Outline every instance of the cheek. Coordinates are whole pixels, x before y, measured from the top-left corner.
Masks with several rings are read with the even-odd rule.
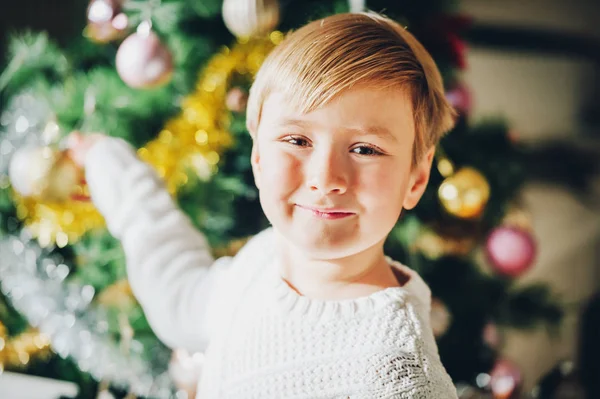
[[[267,191],[272,195],[276,197],[283,197],[289,194],[297,188],[301,184],[302,178],[302,164],[300,160],[284,152],[267,148],[267,150],[260,160],[261,174],[261,190]]]
[[[400,213],[406,185],[405,173],[400,165],[390,163],[386,163],[360,173],[358,182],[359,192],[359,196],[367,209],[374,213],[379,214]]]

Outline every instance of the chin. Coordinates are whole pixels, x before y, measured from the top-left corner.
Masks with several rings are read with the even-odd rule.
[[[290,237],[286,237],[290,244],[309,256],[314,259],[328,260],[344,258],[355,254],[361,252],[361,249],[356,238],[344,236],[338,236],[327,234],[319,234],[315,230],[311,231],[303,231],[297,232]]]

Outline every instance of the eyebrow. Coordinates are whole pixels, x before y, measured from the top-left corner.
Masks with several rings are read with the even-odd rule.
[[[374,125],[357,128],[345,128],[344,130],[363,134],[367,135],[371,135],[379,137],[383,139],[390,139],[394,141],[398,141],[396,137],[389,129],[381,126]],[[283,126],[293,126],[303,128],[311,127],[311,123],[298,119],[284,119],[277,124]]]
[[[389,139],[394,141],[398,141],[397,140],[396,136],[385,127],[379,126],[374,125],[356,129],[348,129],[352,131],[357,131],[369,135],[377,136],[383,139]]]

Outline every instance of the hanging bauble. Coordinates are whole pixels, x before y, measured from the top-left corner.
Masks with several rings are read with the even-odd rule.
[[[182,349],[176,349],[172,352],[172,356],[168,366],[169,373],[174,383],[177,388],[186,392],[188,398],[192,398],[196,397],[196,388],[201,376],[205,356],[201,352],[190,354],[186,351]]]
[[[223,3],[222,13],[225,24],[231,33],[240,38],[245,38],[263,35],[273,30],[279,24],[280,11],[279,0],[224,0]]]
[[[468,167],[463,167],[454,174],[448,177],[443,181],[438,190],[438,196],[442,205],[447,212],[456,217],[467,219],[477,218],[481,215],[488,201],[490,194],[490,187],[488,182],[484,176],[474,168]]]
[[[85,31],[85,35],[95,42],[102,43],[107,43],[124,37],[126,31],[128,26],[128,18],[125,14],[121,12],[122,4],[123,0],[91,0],[87,10],[87,17],[88,23]]]
[[[520,372],[516,365],[506,359],[499,359],[495,364],[490,374],[490,388],[495,399],[514,399],[518,398],[522,382],[522,377]]]
[[[172,77],[173,69],[172,55],[168,49],[161,41],[157,35],[151,29],[149,22],[144,22],[138,27],[137,31],[125,39],[118,49],[116,57],[116,66],[120,77],[126,84],[133,88],[153,88],[161,86],[168,83]]]
[[[461,114],[467,115],[470,113],[472,106],[472,96],[470,91],[464,83],[460,83],[454,87],[446,92],[446,97],[455,110]]]
[[[226,99],[226,106],[230,111],[240,113],[245,112],[248,98],[248,94],[245,91],[238,87],[235,87],[227,92]]]
[[[84,199],[78,197],[84,177],[82,169],[69,157],[67,152],[54,149],[50,147],[27,147],[14,152],[9,167],[9,178],[15,191],[24,197],[37,199],[49,202],[62,202],[72,199],[77,200]]]
[[[536,252],[536,242],[530,232],[511,226],[500,226],[491,232],[486,241],[485,250],[486,255],[494,270],[500,274],[511,277],[517,277],[530,268],[535,258]]]
[[[447,331],[451,324],[452,317],[447,307],[441,300],[437,298],[433,298],[431,303],[431,307],[430,320],[433,333],[436,338],[443,336]]]

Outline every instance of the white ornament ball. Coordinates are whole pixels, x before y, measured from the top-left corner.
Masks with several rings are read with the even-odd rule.
[[[223,4],[222,13],[226,27],[236,36],[245,38],[265,34],[273,30],[279,24],[280,9],[278,0],[224,0]]]
[[[48,147],[28,147],[17,150],[12,156],[9,167],[9,177],[12,187],[21,195],[25,197],[31,197],[51,202],[61,202],[70,199],[83,179],[83,172],[64,151],[58,151]]]
[[[138,32],[134,33],[125,39],[118,49],[116,57],[116,66],[120,77],[127,85],[133,88],[153,88],[161,86],[168,83],[172,77],[173,67],[172,55],[168,49],[154,32],[151,31],[147,32]]]

